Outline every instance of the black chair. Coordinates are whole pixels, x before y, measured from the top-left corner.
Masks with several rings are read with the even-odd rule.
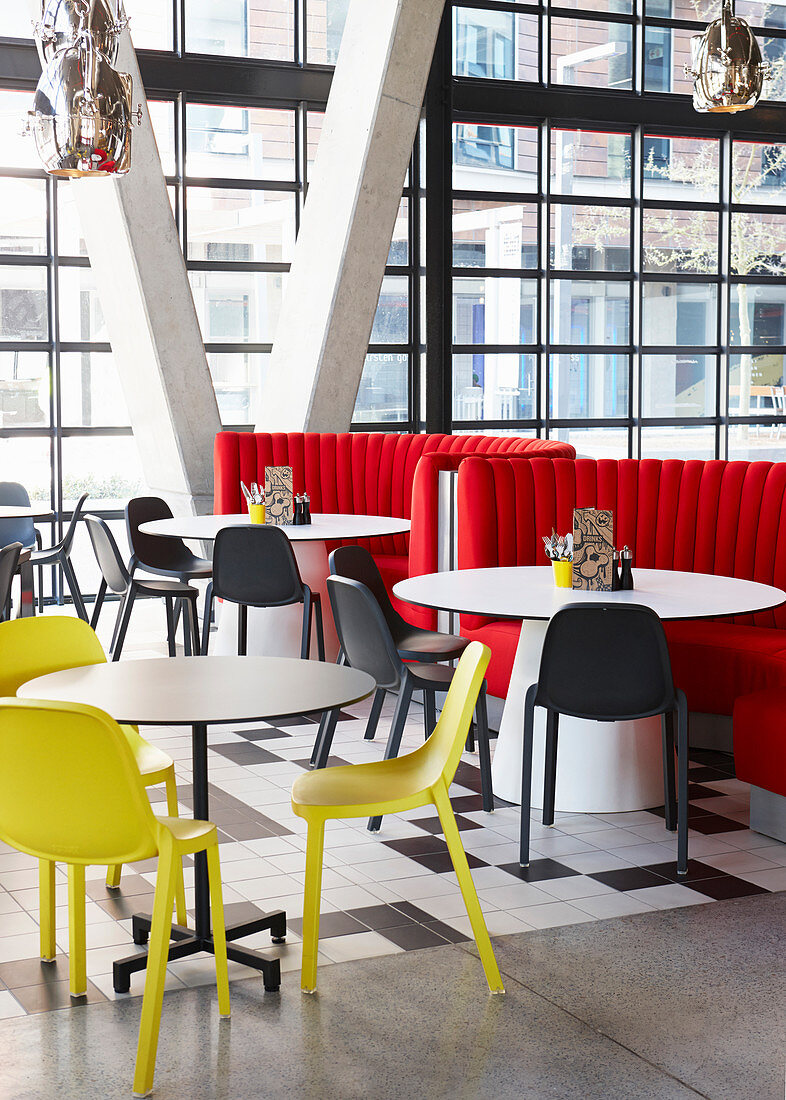
[[[238,604],[238,655],[247,654],[248,607],[270,608],[303,603],[303,620],[301,642],[301,659],[309,658],[312,621],[315,615],[318,655],[320,662],[325,660],[323,620],[320,596],[302,581],[295,556],[288,537],[278,527],[261,525],[224,528],[218,532],[214,545],[213,578],[207,589],[201,653],[208,654],[210,621],[214,597]]]
[[[24,548],[20,542],[14,542],[0,549],[0,621],[6,621],[10,619],[11,609],[11,591],[13,580],[18,568],[20,555]]]
[[[127,532],[132,553],[128,568],[132,577],[137,567],[147,572],[186,581],[197,579],[208,579],[212,573],[212,563],[207,559],[196,556],[180,538],[156,536],[143,533],[138,529],[142,524],[157,520],[174,518],[172,511],[163,499],[156,497],[138,497],[130,500],[125,509]]]
[[[137,598],[163,598],[166,606],[168,651],[170,656],[176,655],[176,640],[175,605],[182,604],[186,611],[184,618],[184,651],[187,656],[199,653],[199,639],[197,621],[197,605],[198,591],[182,581],[163,579],[139,580],[131,577],[124,563],[116,542],[105,521],[96,516],[86,514],[84,518],[102,577],[91,622],[91,627],[96,628],[106,594],[108,589],[122,597],[110,649],[113,661],[119,659],[125,639],[134,603]]]
[[[67,529],[63,538],[59,543],[49,548],[34,550],[31,555],[31,564],[38,567],[39,584],[38,593],[39,612],[43,612],[43,567],[49,565],[60,565],[72,596],[77,613],[86,623],[89,618],[70,558],[78,522],[81,518],[85,502],[89,494],[85,492],[77,502]]]
[[[367,672],[376,679],[378,692],[397,691],[398,697],[384,758],[397,757],[413,692],[423,690],[426,737],[432,733],[436,724],[436,694],[448,692],[455,671],[450,666],[418,662],[404,663],[398,653],[384,615],[372,592],[360,582],[332,575],[327,582],[338,637],[347,663],[352,667]],[[490,813],[493,809],[493,799],[485,681],[478,699],[475,714],[479,750],[483,809]],[[321,724],[312,759],[317,769],[327,765],[339,712],[332,710]],[[367,825],[370,831],[378,831],[382,817],[372,817]]]
[[[371,553],[362,546],[340,546],[329,555],[329,573],[363,583],[374,595],[385,618],[398,653],[402,660],[429,663],[457,660],[469,644],[468,640],[458,636],[416,627],[406,621],[396,610],[390,599],[382,577]],[[385,692],[379,688],[374,699],[365,734],[366,739],[374,739]],[[467,742],[470,750],[474,751],[474,737],[471,731]]]
[[[666,828],[678,832],[677,874],[687,874],[688,844],[688,717],[685,694],[674,686],[666,639],[661,621],[652,609],[638,604],[578,603],[564,606],[551,618],[544,641],[538,681],[527,690],[525,705],[520,844],[520,865],[529,865],[529,848],[534,710],[537,705],[547,710],[543,818],[543,825],[553,825],[554,818],[559,714],[602,722],[633,720],[662,714],[665,809]],[[675,801],[674,764],[674,713],[677,717],[677,747],[678,797]]]

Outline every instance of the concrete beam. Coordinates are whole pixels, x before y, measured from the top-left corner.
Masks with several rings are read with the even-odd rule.
[[[343,38],[271,359],[263,380],[258,431],[344,431],[350,426],[411,149],[415,136],[445,0],[351,0]]]
[[[213,442],[222,425],[181,247],[130,35],[123,33],[117,69],[131,74],[134,84],[134,107],[142,105],[142,127],[134,126],[131,171],[119,179],[83,179],[70,182],[80,216],[82,228],[148,488],[167,499],[176,511],[212,512],[213,492]]]

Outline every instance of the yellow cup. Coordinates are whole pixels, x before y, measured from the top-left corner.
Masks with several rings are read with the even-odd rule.
[[[556,587],[565,588],[572,588],[573,568],[573,563],[570,561],[552,561],[554,581]]]
[[[265,504],[249,504],[249,512],[250,522],[253,524],[265,524]]]

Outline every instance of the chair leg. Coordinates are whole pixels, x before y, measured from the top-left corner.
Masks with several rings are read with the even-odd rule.
[[[324,625],[323,620],[321,597],[319,593],[312,593],[312,599],[315,617],[318,660],[324,662],[326,658],[325,653]]]
[[[121,880],[122,864],[115,864],[107,866],[106,885],[108,889],[119,889]]]
[[[674,767],[675,746],[674,739],[674,712],[669,712],[661,715],[664,789],[665,815],[665,824],[668,831],[675,831],[677,827],[677,814]]]
[[[312,608],[313,607],[310,587],[304,584],[303,589],[303,615],[302,626],[301,649],[300,657],[304,660],[309,658],[310,654],[310,645],[312,621],[313,617]]]
[[[409,675],[405,673],[399,691],[397,703],[385,752],[384,759],[391,759],[397,757],[410,705],[413,690],[412,681]],[[373,832],[380,831],[382,816],[372,816],[368,822],[368,830]]]
[[[148,959],[139,1033],[137,1055],[132,1094],[137,1097],[147,1096],[152,1088],[154,1075],[170,937],[176,878],[175,863],[180,857],[175,854],[173,841],[164,835],[161,843],[148,951]]]
[[[54,961],[56,954],[56,943],[55,939],[56,927],[55,892],[55,862],[39,858],[39,903],[40,925],[40,956],[43,961]]]
[[[70,864],[68,868],[69,924],[69,959],[70,993],[71,997],[80,997],[85,995],[87,991],[86,964],[85,899],[85,866]]]
[[[425,738],[427,739],[433,732],[436,725],[436,692],[424,688],[423,692],[424,700],[424,716]]]
[[[95,630],[100,616],[107,589],[106,581],[102,578],[99,587],[95,602],[92,616],[90,622],[91,627]]]
[[[213,606],[213,584],[211,580],[207,587],[205,599],[205,606],[201,646],[201,655],[208,655],[209,649],[209,637]]]
[[[176,656],[176,638],[175,631],[176,627],[174,618],[173,601],[169,596],[164,598],[166,614],[168,654],[170,658]]]
[[[534,715],[535,699],[537,692],[537,684],[530,686],[527,692],[525,702],[523,746],[520,834],[520,851],[519,860],[520,866],[525,867],[529,866],[530,820]]]
[[[686,698],[683,692],[678,690],[677,732],[678,800],[677,804],[678,852],[677,867],[678,875],[685,875],[688,871],[688,820],[689,808],[688,795],[689,779],[688,712]]]
[[[433,791],[434,799],[446,842],[466,907],[473,933],[490,991],[494,993],[504,993],[504,987],[481,908],[446,787],[441,778]]]
[[[38,606],[39,614],[43,614],[44,608],[44,578],[43,565],[38,565]]]
[[[119,623],[117,635],[112,654],[112,660],[115,661],[119,660],[121,654],[130,620],[132,610],[135,597],[135,584],[132,582],[126,595]]]
[[[242,656],[247,655],[248,641],[248,607],[244,604],[238,604],[238,655]]]
[[[68,585],[78,615],[83,621],[88,622],[88,617],[85,605],[71,561],[67,556],[64,556],[61,561],[64,577]]]
[[[493,812],[494,808],[488,721],[486,691],[486,686],[484,681],[479,694],[475,710],[480,771],[483,809],[487,812]]]
[[[197,623],[196,597],[192,598],[185,598],[181,601],[183,609],[182,615],[183,621],[184,656],[198,655],[200,651],[200,644]]]
[[[185,897],[182,860],[176,860],[175,911],[178,925],[187,926],[187,915]],[[167,810],[167,816],[174,817],[179,817],[177,791],[174,764],[166,775],[165,783]]]
[[[218,843],[206,849],[210,895],[214,952],[220,1018],[226,1019],[230,1017],[230,1003],[225,922]],[[179,860],[180,870],[180,883],[182,888],[182,860]]]
[[[386,689],[377,688],[372,704],[364,735],[364,740],[374,740],[386,694]]]
[[[553,825],[555,800],[559,714],[548,709],[546,716],[546,733],[543,806],[542,823],[547,826]]]
[[[340,711],[335,709],[323,714],[312,756],[314,769],[324,769],[327,765]]]
[[[303,928],[301,986],[302,991],[313,994],[316,990],[318,947],[325,822],[321,821],[308,821]]]

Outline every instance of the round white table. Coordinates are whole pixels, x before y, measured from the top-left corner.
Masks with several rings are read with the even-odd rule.
[[[333,660],[339,651],[326,585],[329,573],[327,543],[338,540],[351,540],[409,532],[411,522],[404,518],[345,514],[314,514],[310,525],[285,525],[280,528],[291,541],[302,579],[321,598],[327,660]],[[299,605],[278,608],[248,609],[248,653],[257,655],[300,656],[302,617]],[[140,530],[146,534],[209,542],[215,540],[218,531],[227,527],[250,526],[248,514],[230,514],[182,517],[153,521],[141,525]],[[237,653],[237,605],[223,600],[218,613],[218,628],[212,652],[229,655]],[[312,653],[316,653],[315,639],[312,635]]]
[[[31,507],[11,505],[0,505],[0,519],[15,519],[28,518],[42,520],[52,519],[54,515],[50,508],[38,507]]]
[[[16,692],[22,698],[73,702],[98,707],[121,723],[140,725],[191,725],[192,729],[194,817],[209,821],[207,725],[264,720],[347,706],[370,695],[376,686],[372,676],[343,666],[284,658],[224,657],[153,658],[92,665],[57,672],[31,680]],[[170,960],[213,949],[206,856],[200,852],[195,858],[195,930],[173,926]],[[269,928],[275,942],[281,942],[286,933],[286,913],[277,911],[226,929],[228,942]],[[229,942],[228,958],[262,971],[266,990],[279,989],[280,963]],[[131,973],[145,968],[147,955],[138,954],[115,962],[113,969],[114,988],[118,992],[129,992]],[[150,917],[137,915],[133,919],[134,942],[140,945],[148,942]]]
[[[522,622],[492,768],[495,795],[520,804],[524,701],[528,687],[538,679],[541,651],[549,618],[564,605],[577,602],[639,603],[652,608],[662,620],[695,619],[747,613],[777,606],[786,601],[786,592],[755,582],[728,577],[664,570],[634,569],[635,590],[622,592],[587,592],[556,588],[548,565],[459,570],[426,575],[399,582],[393,590],[400,599],[430,608]],[[594,813],[636,810],[660,804],[663,799],[660,717],[627,722],[599,723],[562,716],[560,720],[560,754],[555,809],[570,812]],[[532,807],[541,807],[544,769],[545,721],[543,711],[536,712],[533,760]]]

